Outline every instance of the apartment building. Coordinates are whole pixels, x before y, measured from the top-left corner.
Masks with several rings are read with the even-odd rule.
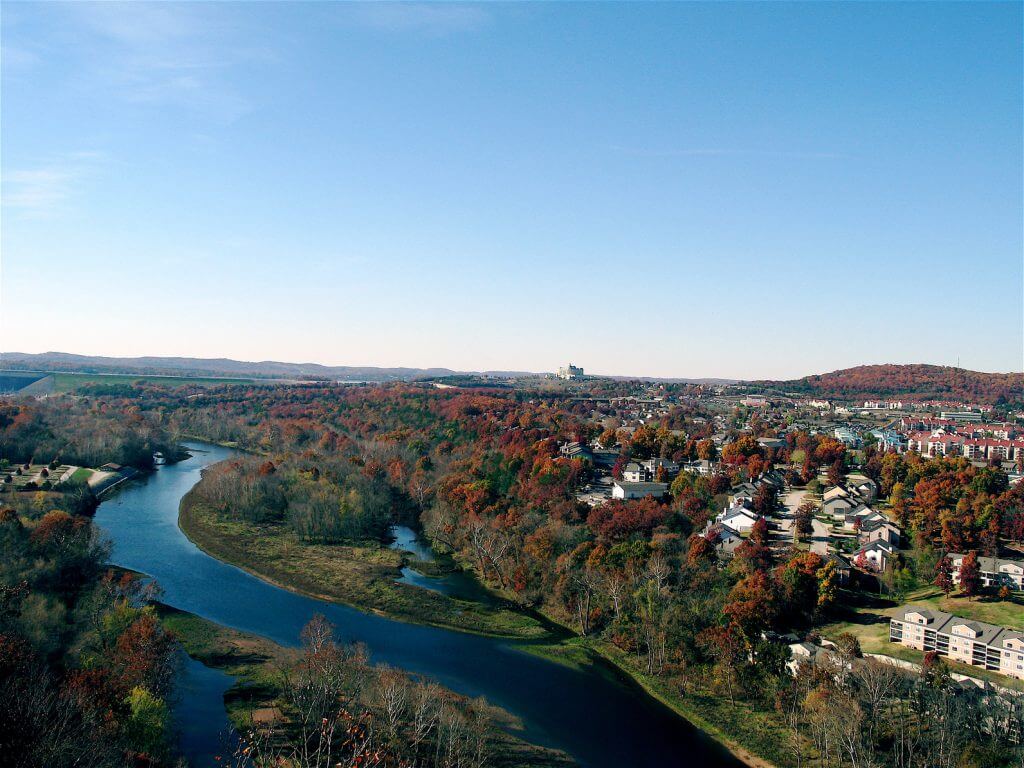
[[[977,621],[973,621],[934,609],[911,605],[903,608],[890,622],[890,641],[925,652],[934,651],[940,655],[962,663],[998,672],[1024,681],[1024,633]]]
[[[1005,585],[1014,590],[1024,590],[1024,561],[978,556],[979,575],[981,584],[986,587],[1000,587]],[[959,584],[961,564],[965,555],[957,553],[949,553],[947,556],[952,567],[952,576],[954,583]]]

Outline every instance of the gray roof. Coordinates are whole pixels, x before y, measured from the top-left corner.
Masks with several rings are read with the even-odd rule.
[[[640,482],[616,481],[616,484],[626,490],[641,492],[659,492],[663,493],[667,491],[668,487],[668,483],[648,482]]]
[[[947,623],[952,616],[951,614],[936,610],[915,605],[906,605],[892,618],[904,622],[908,621],[906,617],[908,613],[918,613],[926,618],[928,627],[937,630]]]

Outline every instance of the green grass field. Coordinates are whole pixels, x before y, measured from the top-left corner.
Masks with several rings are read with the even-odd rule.
[[[73,373],[53,373],[54,389],[58,392],[73,392],[85,386],[102,385],[131,385],[141,381],[151,384],[158,384],[169,387],[180,387],[189,386],[212,387],[221,384],[252,384],[256,379],[227,379],[211,377],[171,376],[145,376],[121,374]]]

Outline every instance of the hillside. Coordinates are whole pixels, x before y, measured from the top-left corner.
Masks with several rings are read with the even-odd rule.
[[[894,364],[860,366],[788,381],[757,381],[748,383],[753,389],[772,390],[803,394],[832,399],[854,400],[864,398],[879,398],[898,397],[902,399],[958,401],[991,405],[1006,404],[1024,404],[1024,373],[986,373],[951,367],[922,364],[895,365]]]
[[[246,362],[222,358],[214,359],[152,356],[129,358],[90,356],[58,352],[50,352],[34,354],[14,352],[0,353],[0,370],[49,372],[58,371],[103,374],[198,376],[209,376],[233,378],[320,379],[362,381],[380,381],[403,380],[454,375],[455,371],[445,368],[429,368],[353,366],[328,366],[315,363],[293,363],[273,361]],[[529,375],[523,372],[487,371],[486,375],[502,377]]]

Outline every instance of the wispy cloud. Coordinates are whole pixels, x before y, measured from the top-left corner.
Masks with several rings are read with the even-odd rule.
[[[660,158],[683,157],[754,157],[804,159],[841,159],[849,156],[845,154],[834,152],[790,150],[726,148],[693,148],[665,149],[634,147],[612,145],[610,149],[626,154],[644,157]]]
[[[138,104],[177,106],[199,110],[217,119],[230,122],[251,109],[251,105],[231,83],[231,68],[266,56],[267,52],[252,44],[227,19],[218,4],[114,3],[75,3],[59,7],[65,31],[83,57],[83,65],[75,76],[76,85],[83,91],[100,91],[104,96]]]
[[[4,209],[32,218],[50,218],[67,211],[75,194],[86,177],[94,170],[97,163],[103,159],[103,154],[94,152],[74,152],[31,168],[5,170],[0,178],[0,200]]]
[[[456,3],[367,2],[346,4],[338,6],[339,17],[345,22],[389,32],[411,32],[433,35],[443,35],[455,33],[476,31],[490,24],[491,15],[484,6]]]

